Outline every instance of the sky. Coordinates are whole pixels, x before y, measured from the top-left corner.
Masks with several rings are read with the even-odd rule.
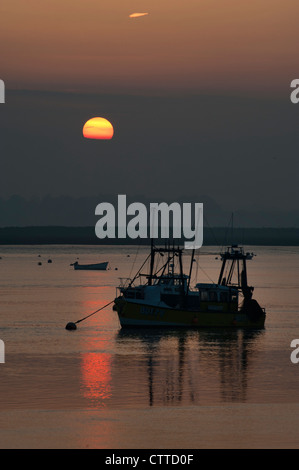
[[[156,201],[208,197],[226,210],[296,211],[299,193],[298,184],[299,107],[290,102],[290,83],[298,74],[298,25],[299,3],[294,0],[216,0],[160,1],[92,0],[78,1],[2,0],[0,7],[0,78],[4,80],[6,89],[6,104],[0,104],[0,198],[8,199],[15,195],[25,198],[68,196],[74,198],[122,194]],[[114,125],[114,135],[110,141],[83,139],[82,130],[85,121],[96,116],[104,117]],[[134,12],[149,13],[141,17],[129,18]]]

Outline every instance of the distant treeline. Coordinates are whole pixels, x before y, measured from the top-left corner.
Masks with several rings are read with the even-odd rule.
[[[88,227],[37,226],[33,227],[10,227],[0,228],[0,245],[44,245],[48,244],[95,245],[150,245],[150,239],[139,239],[133,240],[129,238],[125,239],[112,239],[108,238],[101,240],[96,237],[94,226]],[[205,227],[203,234],[203,246],[223,246],[232,244],[247,245],[284,246],[299,246],[299,228],[234,228],[233,232],[223,227],[214,227],[216,228]],[[157,239],[155,243],[165,244],[165,239]],[[182,244],[185,240],[175,240],[176,243]]]

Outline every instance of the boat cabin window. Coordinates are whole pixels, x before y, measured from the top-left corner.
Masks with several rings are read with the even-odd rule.
[[[136,295],[136,299],[144,299],[144,292],[138,292],[137,290]]]
[[[182,282],[180,278],[174,278],[170,277],[172,278],[160,278],[157,283],[157,284],[164,285],[177,286],[181,286]]]
[[[218,299],[217,294],[215,291],[211,291],[209,294],[209,300],[215,302],[217,302]]]
[[[127,290],[124,295],[125,295],[126,298],[133,299],[144,299],[144,292],[140,291]]]
[[[125,293],[125,297],[127,298],[131,298],[131,299],[135,298],[135,293],[131,291],[126,291]]]
[[[170,279],[166,278],[161,278],[159,282],[161,284],[166,285],[170,283]]]
[[[220,295],[220,301],[223,302],[228,302],[228,293],[226,292],[221,292]]]
[[[200,300],[203,301],[208,301],[208,292],[206,291],[200,291]]]

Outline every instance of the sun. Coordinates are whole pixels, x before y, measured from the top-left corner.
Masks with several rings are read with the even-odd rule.
[[[91,139],[100,139],[107,140],[112,139],[114,132],[113,126],[107,119],[100,117],[95,117],[90,119],[84,124],[83,129],[83,137]]]

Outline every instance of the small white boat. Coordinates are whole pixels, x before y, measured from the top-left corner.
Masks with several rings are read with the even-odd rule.
[[[76,270],[107,270],[108,262],[103,262],[95,264],[81,265],[76,261],[76,262],[72,264],[70,265],[75,267],[73,268]]]

